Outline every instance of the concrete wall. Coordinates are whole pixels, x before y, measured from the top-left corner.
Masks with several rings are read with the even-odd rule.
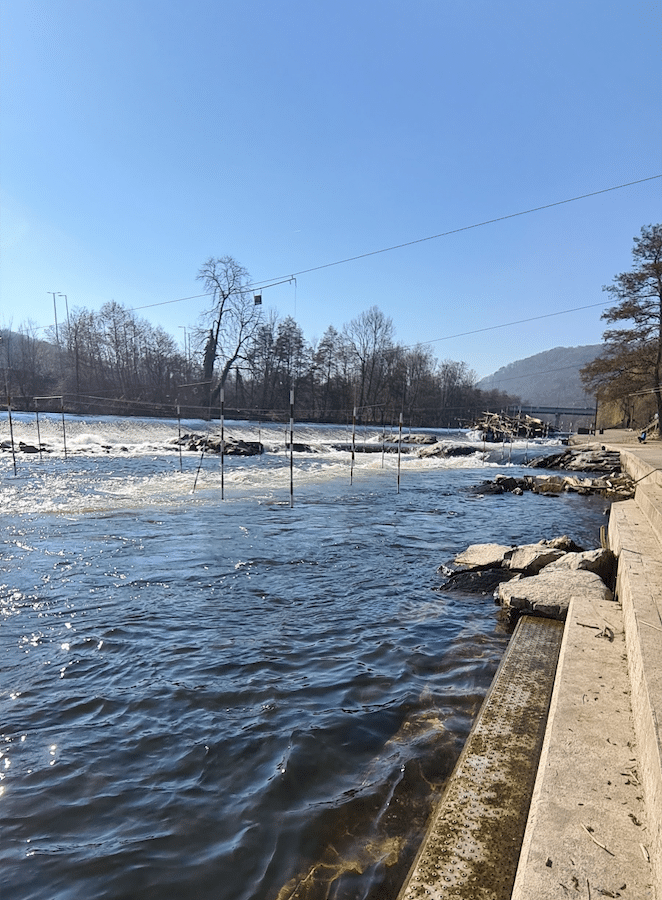
[[[621,455],[623,467],[637,483],[635,499],[612,504],[608,534],[609,546],[618,557],[616,595],[622,606],[631,690],[631,698],[637,744],[639,775],[643,788],[649,833],[649,850],[655,878],[656,896],[662,899],[662,746],[660,725],[662,718],[662,473],[632,452],[622,451]]]

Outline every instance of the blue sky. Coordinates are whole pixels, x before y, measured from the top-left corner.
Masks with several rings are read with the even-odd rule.
[[[0,326],[16,328],[28,320],[42,328],[54,323],[52,291],[67,295],[68,306],[97,309],[108,300],[118,301],[183,340],[184,330],[196,326],[205,299],[151,306],[199,294],[196,272],[209,256],[233,255],[260,283],[325,266],[263,292],[264,307],[295,318],[310,341],[375,305],[392,318],[399,343],[428,342],[438,359],[464,360],[481,377],[514,360],[554,347],[601,342],[606,296],[600,288],[631,265],[632,240],[643,226],[661,221],[662,178],[474,228],[470,226],[662,173],[661,2],[594,0],[399,0],[253,0],[0,0],[1,53],[0,154],[1,225]],[[452,231],[449,235],[338,265],[326,264]],[[64,298],[58,298],[58,319],[65,317]]]

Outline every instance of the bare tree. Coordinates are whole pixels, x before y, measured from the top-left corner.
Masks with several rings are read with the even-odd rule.
[[[248,285],[250,273],[231,256],[219,258],[210,257],[202,266],[197,276],[211,297],[211,304],[202,316],[204,332],[203,377],[205,384],[205,393],[209,407],[217,398],[231,368],[243,355],[249,342],[255,334],[261,323],[261,307],[255,304]],[[219,376],[215,379],[215,368],[218,358],[223,362]]]
[[[386,370],[387,354],[393,350],[393,338],[394,330],[392,320],[381,312],[377,306],[373,306],[344,327],[344,334],[350,345],[356,361],[358,388],[356,395],[356,405],[361,408],[374,406],[384,381]],[[373,416],[374,412],[366,411],[367,417]]]

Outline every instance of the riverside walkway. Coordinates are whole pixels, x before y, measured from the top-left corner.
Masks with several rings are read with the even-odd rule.
[[[508,671],[505,659],[430,824],[420,852],[399,895],[399,900],[554,900],[558,898],[662,900],[662,441],[639,443],[635,431],[608,431],[599,435],[575,438],[572,445],[619,450],[623,468],[637,483],[634,499],[611,504],[607,543],[618,559],[614,600],[596,601],[575,595],[571,600],[550,688],[549,712],[538,712],[544,734],[541,751],[521,753],[523,742],[507,711],[501,724],[494,722],[494,695],[499,695],[498,678],[517,678],[524,695],[537,672]],[[513,781],[513,773],[493,749],[488,738],[496,733],[511,741],[511,753],[518,755],[522,782],[530,779],[533,785],[523,806],[521,830],[513,830],[507,794],[521,794],[520,785],[512,792],[494,788]],[[519,637],[516,631],[507,656],[517,658]],[[475,779],[473,773],[488,771],[487,784]],[[513,834],[518,842],[513,854]]]

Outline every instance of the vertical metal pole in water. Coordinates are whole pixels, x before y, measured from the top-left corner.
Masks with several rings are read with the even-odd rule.
[[[403,416],[400,412],[399,419],[399,427],[398,450],[398,456],[397,479],[397,493],[400,494],[400,477],[401,455],[402,434]]]
[[[292,389],[290,392],[290,508],[293,508],[293,435],[294,413],[294,392]]]
[[[353,408],[352,429],[351,454],[350,473],[350,485],[353,484],[353,472],[355,460],[355,442],[356,420],[356,415],[357,411],[356,407]]]
[[[221,388],[220,393],[220,413],[221,435],[221,499],[224,500],[224,454],[225,456],[224,447],[224,388]]]
[[[198,476],[199,476],[205,453],[206,445],[203,441],[203,446],[199,463],[194,481],[192,493],[194,493],[197,485]]]
[[[182,457],[181,434],[181,428],[180,407],[179,403],[177,406],[178,430],[178,438],[179,456],[180,472],[182,472]]]
[[[44,460],[43,459],[42,450],[42,445],[40,435],[40,430],[39,415],[37,407],[35,411],[36,417],[36,426],[37,432],[40,461]]]
[[[61,414],[63,431],[63,435],[64,457],[67,461],[67,454],[66,433],[64,413],[64,408],[63,397],[61,397]]]
[[[381,423],[382,433],[382,448],[381,463],[381,467],[384,468],[385,444],[385,439],[384,416],[384,409],[382,409]]]
[[[17,475],[17,470],[14,439],[13,432],[13,426],[11,412],[11,407],[10,396],[8,392],[7,396],[7,400],[8,420],[10,432],[10,438],[12,454],[13,463],[14,475]]]

